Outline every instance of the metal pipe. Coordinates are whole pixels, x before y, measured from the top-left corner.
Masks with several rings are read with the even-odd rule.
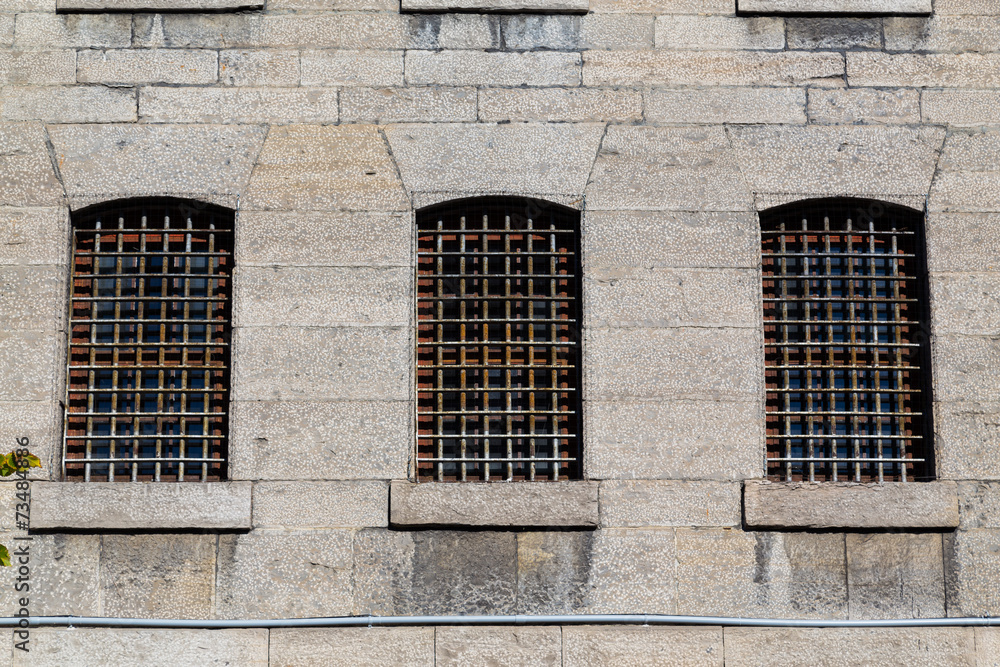
[[[476,625],[554,625],[558,624],[635,625],[695,625],[763,627],[826,628],[943,627],[980,626],[1000,626],[1000,617],[990,617],[862,620],[816,620],[751,618],[712,616],[692,616],[649,614],[583,614],[579,615],[443,615],[417,616],[357,616],[347,617],[215,620],[179,619],[152,619],[64,616],[0,617],[0,627],[17,627],[27,620],[27,627],[65,627],[82,626],[138,628],[244,629],[253,628],[342,627]]]

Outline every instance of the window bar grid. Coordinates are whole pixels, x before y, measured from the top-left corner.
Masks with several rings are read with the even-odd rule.
[[[147,199],[96,207],[73,215],[73,264],[63,466],[66,480],[93,481],[211,481],[224,479],[227,447],[230,298],[232,264],[233,212],[218,207],[169,199]]]
[[[929,359],[926,335],[921,335],[926,318],[926,277],[923,265],[922,218],[919,213],[872,202],[784,207],[761,215],[765,340],[768,477],[780,481],[900,482],[929,479],[933,470],[930,446],[925,437],[929,430],[928,393],[924,385]]]
[[[490,198],[473,202],[455,202],[418,213],[417,281],[418,285],[417,391],[418,395],[417,478],[423,481],[548,481],[581,477],[578,382],[580,349],[578,331],[578,213],[539,202]]]

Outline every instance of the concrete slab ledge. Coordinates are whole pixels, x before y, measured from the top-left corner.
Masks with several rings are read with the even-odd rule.
[[[929,15],[932,11],[932,0],[737,0],[737,14],[789,15],[802,16],[839,15],[865,16],[886,15]]]
[[[957,483],[948,481],[872,484],[824,483],[747,481],[743,488],[744,523],[747,528],[815,528],[875,529],[892,528],[917,529],[946,529],[959,527],[959,512]]]
[[[593,528],[598,525],[598,483],[585,481],[567,482],[427,483],[416,484],[405,481],[392,481],[390,488],[390,525],[402,527],[532,527]]]
[[[99,13],[112,12],[132,12],[136,11],[147,12],[220,12],[264,9],[264,0],[57,0],[57,12]]]
[[[94,483],[54,482],[33,482],[31,486],[31,510],[30,527],[32,531],[209,530],[233,530],[248,531],[251,527],[251,482],[181,483],[108,482]]]
[[[401,11],[406,12],[455,12],[510,13],[522,12],[531,13],[535,12],[552,13],[587,13],[589,9],[589,0],[401,0]]]

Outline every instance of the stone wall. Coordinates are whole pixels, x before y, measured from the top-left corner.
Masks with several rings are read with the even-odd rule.
[[[268,0],[262,11],[56,13],[56,0],[5,0],[0,6],[0,445],[28,436],[45,465],[35,478],[58,483],[62,434],[70,212],[102,200],[165,194],[214,202],[237,209],[230,478],[251,488],[243,525],[222,528],[193,516],[182,525],[59,527],[34,534],[32,614],[225,619],[379,614],[648,613],[841,619],[1000,615],[1000,149],[1000,8],[983,0],[935,0],[932,16],[737,16],[735,0],[593,0],[582,14],[402,13],[396,0]],[[583,213],[585,478],[597,483],[596,527],[502,526],[390,529],[390,482],[409,480],[414,446],[414,210],[439,201],[485,194],[513,194],[562,203]],[[763,365],[758,211],[780,203],[824,196],[864,196],[925,209],[931,304],[935,440],[938,480],[949,482],[954,519],[927,526],[752,527],[743,521],[743,483],[764,477]],[[158,646],[237,664],[320,664],[333,652],[352,652],[372,662],[472,662],[480,650],[505,655],[511,664],[608,664],[642,658],[680,664],[762,664],[832,654],[861,665],[873,655],[919,664],[995,664],[1000,642],[993,629],[800,630],[717,628],[425,628],[260,631],[37,630],[32,664],[86,664],[95,647],[126,643],[148,647],[147,664],[158,664]],[[0,483],[0,538],[13,536],[14,486]]]

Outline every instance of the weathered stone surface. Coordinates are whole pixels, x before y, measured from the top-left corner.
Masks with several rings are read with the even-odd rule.
[[[32,506],[31,525],[33,530],[84,529],[99,530],[170,529],[249,529],[251,516],[251,484],[244,482],[212,483],[135,484],[109,482],[95,482],[83,485],[54,482],[32,484]]]
[[[401,481],[393,481],[391,486],[390,507],[390,523],[399,526],[552,526],[566,527],[583,526],[596,526],[598,522],[598,483],[581,481],[560,483],[472,484],[417,484]]]
[[[0,46],[8,47],[13,45],[15,20],[15,14],[11,13],[0,14]]]
[[[553,667],[562,665],[562,636],[560,628],[551,626],[519,627],[492,627],[488,626],[468,627],[446,627],[438,627],[435,632],[435,664],[444,666],[486,664],[498,667]]]
[[[75,48],[128,47],[131,41],[131,17],[127,15],[103,14],[89,14],[63,15],[46,12],[42,13],[26,13],[19,16],[15,28],[14,48],[28,50],[51,48]]]
[[[375,127],[365,125],[327,126],[292,125],[271,129],[257,162],[244,203],[247,208],[256,209],[313,210],[406,210],[408,206],[403,187],[384,141]]]
[[[401,479],[406,477],[408,460],[413,450],[412,405],[405,400],[393,401],[372,400],[368,401],[296,402],[237,401],[232,403],[230,473],[232,479],[275,480]]]
[[[383,527],[388,525],[389,486],[383,481],[331,482],[259,482],[254,485],[253,496],[253,528],[281,528],[306,529]]]
[[[135,121],[137,117],[136,93],[130,89],[116,89],[99,86],[82,86],[76,87],[56,86],[26,87],[13,86],[0,89],[4,102],[0,111],[0,117],[7,120],[36,120],[55,123],[124,122]]]
[[[652,398],[659,397],[698,399],[731,400],[735,397],[749,398],[757,396],[763,374],[755,372],[758,365],[751,362],[759,357],[759,333],[753,330],[741,329],[720,329],[716,330],[684,327],[672,329],[602,329],[589,331],[587,344],[589,364],[585,370],[590,399]]]
[[[805,90],[794,88],[711,88],[705,89],[650,90],[646,95],[645,118],[651,123],[708,123],[776,123],[801,124],[806,122],[805,108],[806,100]]]
[[[431,627],[404,627],[376,628],[341,628],[275,629],[270,632],[270,660],[268,664],[272,667],[326,667],[330,665],[355,665],[369,667],[429,667],[435,664],[435,629]]]
[[[476,10],[481,11],[502,11],[506,12],[519,11],[562,12],[586,12],[588,8],[588,0],[402,0],[401,6],[403,11],[423,11],[434,12],[459,10],[464,11]]]
[[[634,121],[641,119],[643,105],[642,94],[636,91],[605,89],[581,89],[549,88],[539,89],[518,88],[514,89],[482,89],[479,94],[479,121],[535,121],[558,122]]]
[[[222,83],[237,86],[297,86],[300,82],[300,73],[299,52],[294,50],[224,50],[219,52],[219,78]]]
[[[946,52],[987,52],[1000,50],[1000,28],[995,19],[987,17],[937,15],[932,17],[908,18],[904,17],[886,18],[884,28],[886,49],[892,51]]]
[[[860,88],[838,90],[810,90],[807,110],[810,121],[815,123],[845,125],[865,123],[906,124],[918,123],[920,118],[920,101],[918,91],[906,89],[887,90]]]
[[[850,619],[903,618],[939,618],[945,616],[945,600],[942,537],[939,533],[914,534],[910,533],[876,534],[847,534],[848,591]]]
[[[1000,383],[1000,338],[984,336],[950,335],[935,336],[932,348],[935,377],[935,399],[939,401],[975,401],[981,398],[995,396]]]
[[[759,224],[754,213],[746,212],[703,213],[699,212],[601,211],[587,210],[584,216],[584,227],[589,240],[584,245],[585,266],[607,268],[629,267],[754,268],[759,261]]]
[[[764,455],[762,405],[758,400],[736,401],[680,401],[679,400],[588,401],[589,429],[586,458],[588,474],[593,478],[684,479],[739,480],[759,476]]]
[[[927,242],[928,264],[929,271],[952,271],[956,272],[971,271],[1000,271],[1000,213],[949,213],[935,212],[927,215],[925,225]]]
[[[584,53],[583,82],[584,86],[619,85],[654,85],[731,86],[843,85],[844,61],[840,54],[800,52],[734,52],[718,51],[686,52],[658,50],[654,51],[595,51]]]
[[[939,403],[935,406],[935,433],[937,440],[937,461],[940,477],[944,479],[957,479],[1000,480],[1000,460],[993,454],[1000,443],[1000,404],[993,402],[978,402],[974,401]]]
[[[11,331],[55,331],[62,314],[62,300],[65,287],[65,270],[60,266],[0,265],[0,321],[4,330]]]
[[[974,628],[949,628],[829,628],[825,629],[745,628],[732,627],[724,629],[726,665],[744,666],[761,664],[762,656],[766,656],[766,665],[778,667],[801,665],[803,656],[809,656],[810,664],[825,667],[861,667],[874,664],[900,664],[931,667],[971,665],[975,659]]]
[[[0,401],[42,401],[52,399],[55,395],[57,335],[53,332],[23,331],[0,331]]]
[[[517,614],[566,614],[579,613],[584,610],[593,555],[594,531],[549,531],[539,532],[522,532],[517,535]]]
[[[996,15],[1000,14],[1000,8],[989,0],[938,0],[936,3],[936,14],[979,15]]]
[[[407,326],[412,314],[412,271],[407,268],[317,267],[272,267],[240,267],[234,281],[234,325],[245,327],[276,326],[328,327],[349,326]]]
[[[747,185],[755,192],[794,192],[837,195],[845,193],[925,194],[929,189],[945,134],[941,128],[867,127],[838,127],[750,126],[730,128],[734,149]]]
[[[57,179],[47,151],[45,130],[39,123],[1,123],[0,128],[0,205],[24,207],[57,206],[62,203],[63,188]],[[55,214],[54,209],[28,210],[12,210],[0,207],[0,222],[14,222],[14,227],[0,226],[1,234],[16,234],[18,239],[27,233],[26,225],[31,225],[32,234],[36,229],[43,235],[40,239],[51,240],[51,225],[34,228],[35,221]],[[13,249],[1,247],[0,255],[11,253]],[[51,258],[52,249],[45,254]]]
[[[620,49],[651,48],[653,44],[653,16],[615,14],[590,14],[582,16],[532,14],[500,17],[500,23],[504,48],[508,50],[549,50]]]
[[[101,537],[100,579],[101,615],[113,617],[146,618],[211,618],[216,564],[216,535],[151,534],[147,535],[105,535]]]
[[[315,122],[336,122],[339,118],[337,90],[305,88],[286,89],[242,87],[238,88],[145,87],[139,93],[139,114],[146,122],[213,123]]]
[[[844,17],[835,18],[787,18],[785,22],[789,49],[810,49],[833,50],[863,48],[880,48],[882,43],[882,21],[878,19],[863,19]]]
[[[925,90],[921,92],[921,105],[923,121],[931,123],[942,123],[955,126],[976,126],[1000,124],[1000,92],[994,91],[966,90],[946,89],[944,90]]]
[[[765,527],[834,528],[952,528],[958,526],[958,497],[955,483],[946,481],[919,483],[853,484],[845,483],[780,483],[749,481],[744,484],[744,517],[747,525]]]
[[[30,555],[30,610],[33,615],[69,615],[88,616],[100,614],[99,599],[99,567],[100,537],[95,535],[33,535],[31,542],[22,542],[6,539],[2,542],[13,552],[22,544],[28,544]],[[14,565],[20,564],[15,558]],[[13,592],[9,599],[13,602]]]
[[[265,134],[264,128],[251,126],[202,126],[198,127],[143,125],[61,125],[48,128],[67,193],[71,195],[100,195],[104,197],[199,193],[237,194],[245,188]]]
[[[62,84],[73,84],[76,80],[76,53],[70,50],[52,51],[4,51],[0,52],[0,83],[23,85]]]
[[[579,53],[550,52],[529,52],[523,53],[501,52],[473,52],[457,50],[437,51],[410,50],[406,53],[405,78],[408,85],[430,84],[460,86],[469,85],[498,86],[571,86],[580,84],[581,68],[581,57]]]
[[[928,210],[933,211],[994,211],[1000,208],[997,198],[1000,194],[1000,166],[995,159],[996,152],[1000,149],[1000,132],[988,130],[979,132],[950,134],[944,145],[928,203]]]
[[[604,480],[600,487],[601,527],[737,526],[741,524],[741,485],[735,482],[684,481],[674,480]]]
[[[408,397],[410,376],[410,333],[403,327],[344,327],[327,329],[306,327],[254,327],[237,329],[234,333],[233,357],[238,360],[233,369],[233,400],[402,400]]]
[[[930,14],[932,10],[931,0],[738,0],[738,11],[749,13],[765,13],[786,14],[791,13],[858,14]]]
[[[996,586],[1000,573],[1000,530],[989,528],[953,532],[944,536],[947,613],[949,617],[978,616],[997,616],[1000,611],[1000,589]]]
[[[403,84],[403,51],[353,50],[325,50],[323,51],[303,51],[301,55],[301,85],[324,86],[399,86]]]
[[[729,141],[722,127],[698,128],[663,128],[610,126],[605,135],[587,187],[588,209],[743,211],[750,207],[750,192],[746,188]]]
[[[57,0],[58,11],[162,11],[195,10],[208,11],[254,9],[262,9],[264,5],[264,0]]]
[[[0,401],[0,442],[5,450],[5,454],[16,447],[18,442],[26,444],[33,454],[40,458],[42,466],[29,472],[29,479],[46,480],[53,476],[58,468],[58,462],[61,458],[61,433],[63,421],[63,410],[55,399],[42,401]],[[0,521],[0,531],[9,530],[13,526],[5,525],[7,521],[14,521],[13,508],[4,519]]]
[[[707,626],[694,628],[643,626],[565,626],[563,630],[563,664],[567,667],[599,667],[623,666],[650,667],[662,665],[720,666],[723,659],[723,628]]]
[[[68,228],[68,217],[65,209],[56,207],[41,207],[19,208],[0,205],[0,266],[27,266],[50,265],[65,267],[68,262],[68,252],[65,244]],[[0,194],[5,191],[0,187]]]
[[[993,482],[968,481],[958,483],[960,511],[960,530],[966,530],[981,528],[1000,528],[1000,484]]]
[[[584,601],[586,613],[630,613],[637,609],[655,609],[657,613],[674,614],[678,602],[677,585],[675,574],[676,547],[674,529],[629,529],[613,528],[594,532],[586,596]]]
[[[316,531],[283,531],[257,531],[242,535],[224,535],[219,537],[216,614],[220,618],[246,618],[325,617],[350,615],[352,606],[352,532],[348,530]]]
[[[864,52],[847,52],[847,81],[853,87],[863,86],[888,87],[910,86],[917,87],[993,88],[1000,86],[1000,75],[998,69],[1000,54],[992,53],[934,54]]]
[[[785,28],[783,19],[766,17],[748,18],[721,16],[697,16],[672,14],[657,17],[655,28],[655,47],[661,49],[732,50],[779,50],[785,47]]]
[[[341,117],[346,122],[375,122],[382,123],[475,121],[477,112],[477,96],[475,88],[447,88],[439,87],[417,88],[377,88],[349,87],[340,92]]]
[[[301,267],[305,266],[412,267],[411,244],[412,222],[409,213],[379,212],[321,212],[245,211],[239,213],[240,241],[236,249],[237,265],[242,267],[288,265]],[[275,238],[280,238],[282,243],[274,243]]]
[[[244,665],[248,667],[266,667],[268,663],[268,629],[197,630],[193,629],[139,629],[70,627],[66,628],[32,628],[31,634],[30,654],[18,650],[17,666],[63,667],[69,665],[81,667],[124,667],[130,665],[142,665],[152,667],[168,667],[179,664],[202,665]]]
[[[649,13],[660,14],[664,13],[693,14],[709,13],[714,14],[732,14],[734,8],[730,0],[590,0],[590,12],[625,13]]]
[[[1000,336],[1000,296],[996,293],[1000,285],[1000,275],[993,273],[954,273],[952,274],[932,274],[931,281],[932,306],[931,319],[936,334],[962,334]]]
[[[500,17],[485,14],[461,13],[457,14],[426,15],[414,17],[411,27],[411,48],[470,49],[495,49],[500,47]],[[414,25],[420,25],[420,41],[414,39]]]
[[[508,124],[435,124],[398,125],[386,127],[386,134],[404,183],[409,191],[438,192],[511,192],[549,194],[582,194],[601,139],[603,127],[597,124]],[[524,151],[526,144],[534,147],[533,151]]]
[[[1000,667],[1000,628],[986,627],[977,627],[975,630],[975,642],[977,653],[977,667]]]
[[[367,529],[356,532],[354,546],[355,614],[389,615],[394,614],[514,614],[517,591],[516,575],[517,561],[516,533],[479,531],[388,531],[384,529]]]
[[[163,49],[140,50],[123,49],[101,51],[93,50],[83,51],[78,55],[77,70],[77,80],[82,83],[98,83],[116,85],[141,84],[200,84],[215,83],[218,79],[218,53],[214,51]]]

